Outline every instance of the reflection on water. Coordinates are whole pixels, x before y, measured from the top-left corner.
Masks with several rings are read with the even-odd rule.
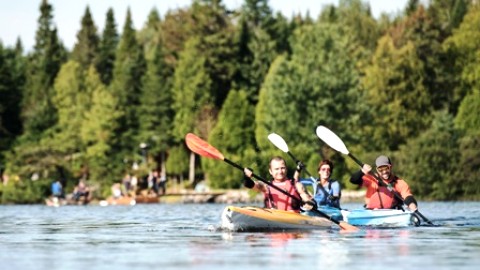
[[[173,205],[159,204],[103,207],[95,206],[68,206],[56,208],[41,206],[0,206],[0,259],[8,265],[8,269],[132,269],[267,269],[383,269],[470,269],[476,269],[480,262],[480,203],[422,203],[422,213],[434,222],[439,227],[413,227],[397,229],[387,228],[382,229],[364,228],[357,232],[344,233],[337,229],[301,232],[226,232],[218,229],[223,205],[210,204],[196,205],[183,204]],[[353,210],[357,205],[344,205]]]

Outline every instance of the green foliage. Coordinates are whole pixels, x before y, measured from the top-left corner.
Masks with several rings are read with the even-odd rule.
[[[148,143],[150,151],[156,153],[167,150],[172,140],[172,132],[174,113],[172,107],[172,70],[165,63],[163,51],[161,46],[157,45],[153,59],[147,63],[147,70],[142,83],[143,87],[142,95],[140,99],[139,111],[140,127],[138,137],[138,141]]]
[[[372,65],[366,68],[363,80],[367,102],[369,104],[372,122],[367,133],[371,134],[371,140],[376,146],[378,150],[384,148],[395,150],[409,138],[416,136],[428,126],[430,118],[431,108],[430,97],[423,84],[425,75],[422,71],[422,63],[417,56],[414,44],[410,42],[400,48],[396,48],[390,36],[383,36],[380,41],[372,61]]]
[[[81,124],[81,130],[80,134],[82,143],[85,147],[84,154],[84,160],[89,169],[91,179],[95,182],[113,183],[123,172],[122,168],[123,160],[112,156],[116,153],[113,148],[117,137],[115,131],[122,112],[119,108],[119,103],[117,97],[111,92],[106,87],[101,81],[99,75],[93,67],[91,66],[85,80],[86,92],[91,93],[91,103],[88,110],[85,115]]]
[[[4,48],[2,43],[0,40],[0,164],[3,163],[3,157],[2,152],[11,148],[16,136],[20,135],[22,128],[22,123],[20,118],[22,91],[25,80],[25,61],[21,54],[21,47],[19,51],[8,48]]]
[[[480,130],[480,116],[479,112],[480,104],[480,91],[477,87],[473,92],[465,96],[459,107],[458,112],[455,118],[455,126],[463,131],[469,135],[473,134],[477,134]]]
[[[454,60],[454,70],[459,79],[455,85],[453,100],[453,108],[457,108],[463,99],[471,90],[475,85],[478,89],[478,75],[480,71],[479,65],[480,37],[480,4],[476,4],[471,6],[463,21],[457,29],[453,30],[453,34],[447,38],[444,44],[445,49]]]
[[[53,90],[52,85],[62,63],[65,59],[65,51],[62,45],[58,39],[57,32],[52,20],[53,14],[53,7],[44,0],[43,0],[40,6],[40,10],[41,14],[38,20],[39,26],[36,33],[36,40],[32,54],[29,60],[27,72],[27,81],[22,103],[22,114],[24,121],[24,128],[27,136],[40,137],[43,132],[54,125],[57,120],[56,112],[53,106],[51,99]]]
[[[153,61],[156,56],[157,52],[157,48],[162,45],[163,41],[161,39],[162,36],[160,31],[161,23],[160,16],[157,9],[153,8],[150,12],[146,23],[143,29],[139,31],[137,36],[139,43],[143,46],[144,50],[145,57],[147,61]]]
[[[114,79],[110,86],[110,91],[115,95],[118,100],[118,107],[121,111],[116,128],[115,132],[118,136],[115,147],[121,150],[118,159],[129,158],[133,158],[134,151],[138,149],[139,142],[136,135],[139,127],[139,115],[138,108],[142,91],[142,78],[145,72],[145,61],[142,48],[136,39],[136,32],[133,27],[130,9],[128,9],[121,39],[116,52],[116,58],[114,68]]]
[[[111,7],[107,12],[105,25],[100,42],[99,47],[99,52],[96,64],[97,69],[100,74],[102,82],[107,85],[109,85],[112,79],[115,59],[115,54],[119,40],[114,17],[113,9]]]
[[[1,204],[26,204],[43,203],[44,198],[48,197],[50,194],[50,185],[51,181],[46,179],[34,181],[27,180],[21,181],[12,179],[5,185],[0,185]]]
[[[265,139],[269,132],[275,132],[292,142],[293,148],[306,149],[305,156],[320,152],[320,147],[314,148],[318,140],[314,133],[316,128],[319,124],[336,125],[341,137],[345,138],[344,134],[350,127],[349,122],[355,120],[354,107],[350,106],[356,102],[352,93],[358,90],[358,75],[352,60],[353,56],[347,54],[355,44],[348,37],[342,36],[343,28],[332,24],[320,24],[312,26],[304,26],[302,31],[298,31],[292,44],[293,52],[290,60],[283,56],[276,59],[272,65],[261,90],[259,101],[256,111],[256,138],[260,148],[269,148],[269,142]]]
[[[421,134],[418,138],[412,139],[405,145],[401,147],[393,162],[394,168],[400,177],[405,179],[409,184],[414,194],[421,198],[437,199],[442,200],[451,200],[457,198],[461,195],[462,187],[462,181],[456,177],[454,172],[458,169],[458,164],[460,156],[458,145],[458,141],[459,135],[453,124],[453,117],[445,111],[435,113],[435,118],[430,128]]]
[[[88,6],[86,7],[85,13],[81,21],[81,28],[77,35],[77,42],[74,47],[72,53],[71,58],[80,64],[84,68],[82,69],[87,69],[95,61],[98,56],[99,48],[99,38],[97,33],[97,29],[91,16],[90,10]]]
[[[480,200],[480,186],[478,183],[478,179],[480,179],[480,156],[478,153],[478,149],[480,149],[480,132],[476,132],[462,137],[459,142],[459,162],[454,167],[454,171],[453,176],[456,180],[457,188],[462,190],[454,199]]]
[[[254,110],[253,106],[249,104],[246,92],[232,90],[226,100],[222,110],[218,118],[218,123],[211,132],[208,141],[223,153],[233,160],[243,160],[244,152],[255,147],[254,141]],[[218,164],[219,160],[205,160],[202,164],[203,168],[207,175],[207,180],[210,186],[214,188],[226,188],[239,187],[241,183],[237,173],[235,173],[234,168],[230,166],[223,166]]]
[[[189,167],[189,155],[184,145],[177,145],[179,146],[174,146],[170,148],[169,155],[166,166],[169,173],[169,174],[177,176],[185,175],[188,173]]]
[[[182,53],[177,67],[175,71],[173,87],[174,99],[173,108],[175,112],[174,127],[173,132],[175,139],[181,141],[188,132],[198,132],[200,128],[198,125],[200,114],[204,108],[208,108],[213,103],[211,91],[211,80],[207,73],[205,66],[206,60],[199,51],[198,45],[200,40],[195,38],[187,42],[186,48]],[[203,133],[199,136],[205,137],[207,133]]]
[[[87,108],[91,101],[91,97],[85,92],[84,81],[84,73],[80,65],[76,62],[71,60],[63,65],[55,81],[54,88],[54,92],[52,96],[52,102],[57,112],[58,119],[51,142],[52,148],[56,149],[67,154],[73,154],[83,150],[80,141],[80,135],[81,123]]]

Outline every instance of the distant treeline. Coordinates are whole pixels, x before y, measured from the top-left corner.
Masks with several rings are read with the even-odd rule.
[[[335,162],[334,176],[346,188],[354,188],[348,181],[350,174],[359,169],[355,163],[325,145],[316,137],[315,128],[322,124],[333,130],[357,157],[371,165],[379,153],[392,156],[395,172],[407,181],[418,198],[426,200],[480,200],[480,16],[480,3],[472,0],[431,0],[426,7],[418,0],[411,0],[401,14],[373,18],[369,5],[359,0],[340,0],[338,6],[325,6],[318,18],[298,15],[288,18],[279,13],[274,14],[267,0],[245,0],[239,10],[228,10],[220,0],[193,0],[190,7],[168,11],[163,18],[154,8],[139,31],[134,30],[130,10],[126,14],[125,24],[119,30],[112,8],[106,14],[103,30],[100,34],[87,5],[73,50],[67,50],[58,37],[53,6],[44,0],[40,4],[35,44],[31,52],[24,53],[20,39],[13,48],[0,43],[0,160],[3,184],[0,189],[2,203],[33,203],[48,195],[50,181],[61,179],[69,192],[81,177],[96,188],[97,196],[106,197],[113,182],[119,182],[126,172],[142,177],[157,168],[170,179],[191,186],[204,178],[211,188],[241,188],[242,172],[220,161],[198,158],[185,147],[184,137],[190,131],[207,140],[227,157],[267,178],[269,159],[275,155],[285,156],[288,166],[293,170],[295,163],[266,139],[270,132],[279,133],[287,142],[291,151],[314,173],[320,159],[329,158]]]

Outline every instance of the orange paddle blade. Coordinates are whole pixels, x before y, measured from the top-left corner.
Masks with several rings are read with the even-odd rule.
[[[186,144],[189,149],[193,152],[199,155],[207,158],[211,158],[215,159],[224,160],[224,155],[215,148],[194,134],[192,133],[188,133],[185,138]]]
[[[352,232],[357,231],[360,229],[356,227],[343,221],[340,221],[338,225],[344,230]]]

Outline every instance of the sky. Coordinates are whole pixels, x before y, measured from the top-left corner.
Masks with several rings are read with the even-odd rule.
[[[94,21],[100,33],[103,29],[108,9],[113,8],[118,31],[120,32],[123,27],[127,9],[130,8],[134,26],[137,30],[142,28],[146,21],[151,10],[155,7],[162,18],[167,11],[190,6],[193,0],[48,0],[53,7],[53,20],[58,30],[59,37],[68,49],[72,48],[76,41],[76,35],[80,28],[80,23],[88,4]],[[14,46],[18,37],[20,37],[25,50],[30,51],[35,41],[35,33],[38,27],[37,20],[40,14],[39,7],[42,0],[0,0],[0,39],[4,46]],[[280,12],[287,17],[300,13],[304,15],[308,12],[312,18],[316,18],[325,5],[333,4],[338,5],[338,0],[270,0],[269,5],[275,13]],[[409,0],[363,0],[369,3],[374,17],[378,18],[382,12],[394,15],[403,10]],[[224,4],[231,9],[239,8],[243,4],[244,0],[223,0]]]

